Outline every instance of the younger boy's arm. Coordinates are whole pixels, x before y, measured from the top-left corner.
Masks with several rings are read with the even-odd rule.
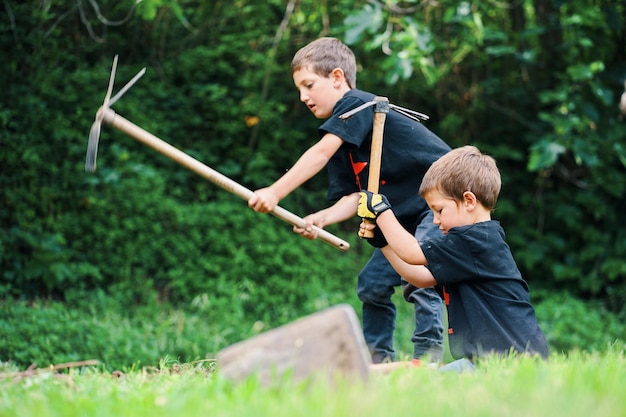
[[[392,210],[388,210],[380,214],[376,220],[376,224],[383,233],[389,245],[398,256],[401,259],[405,262],[412,265],[424,265],[428,264],[425,256],[417,239],[400,224]]]
[[[437,285],[436,281],[429,269],[422,265],[411,265],[402,260],[393,250],[389,245],[388,245],[380,249],[397,273],[406,281],[417,287],[424,288]]]
[[[341,138],[333,134],[327,133],[314,145],[304,152],[294,165],[278,180],[268,187],[260,189],[255,191],[253,196],[248,201],[248,206],[258,212],[270,212],[278,203],[281,200],[298,187],[311,178],[324,168],[330,159],[337,151],[344,141]]]
[[[375,220],[376,224],[361,222],[359,235],[362,236],[365,229],[372,229],[377,226],[382,232],[388,244],[401,260],[412,265],[425,265],[428,263],[419,243],[415,237],[402,226],[395,216],[385,196],[378,194],[374,194],[368,191],[361,191],[357,212],[360,217]]]

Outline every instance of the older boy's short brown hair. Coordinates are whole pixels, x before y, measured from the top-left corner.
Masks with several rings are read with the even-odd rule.
[[[446,196],[459,202],[463,202],[463,193],[469,191],[473,193],[481,204],[488,210],[494,210],[501,187],[501,177],[495,161],[491,156],[483,154],[474,146],[465,146],[452,150],[434,162],[426,173],[422,181],[419,192],[423,196],[430,191],[436,190]]]
[[[324,37],[316,40],[308,44],[296,52],[292,60],[291,67],[292,73],[304,68],[309,68],[309,70],[323,77],[328,77],[331,72],[336,68],[342,69],[345,77],[350,88],[356,88],[356,59],[354,53],[342,42],[338,38]]]

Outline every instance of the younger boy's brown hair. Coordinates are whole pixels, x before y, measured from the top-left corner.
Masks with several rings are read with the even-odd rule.
[[[348,85],[351,89],[356,88],[356,59],[354,54],[351,49],[338,39],[329,37],[322,37],[308,44],[297,51],[292,60],[291,67],[292,73],[308,67],[310,71],[315,73],[323,77],[327,77],[334,69],[339,68],[343,71]]]
[[[488,210],[493,211],[501,188],[501,176],[494,159],[490,156],[483,154],[474,146],[465,146],[451,150],[433,163],[424,176],[418,193],[423,196],[430,191],[437,190],[445,196],[460,202],[464,201],[463,194],[467,191],[472,192],[480,203]]]

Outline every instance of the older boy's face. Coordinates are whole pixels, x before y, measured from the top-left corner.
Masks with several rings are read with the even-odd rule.
[[[299,92],[301,101],[306,104],[311,111],[317,118],[322,119],[330,117],[334,107],[337,102],[345,93],[347,86],[344,78],[338,79],[338,77],[332,74],[327,77],[322,77],[306,68],[294,71],[293,76],[294,82]]]

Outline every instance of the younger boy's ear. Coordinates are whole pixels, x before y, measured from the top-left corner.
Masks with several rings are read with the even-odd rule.
[[[465,191],[463,194],[463,206],[469,211],[473,211],[478,203],[478,201],[476,197],[475,194],[470,191]]]

